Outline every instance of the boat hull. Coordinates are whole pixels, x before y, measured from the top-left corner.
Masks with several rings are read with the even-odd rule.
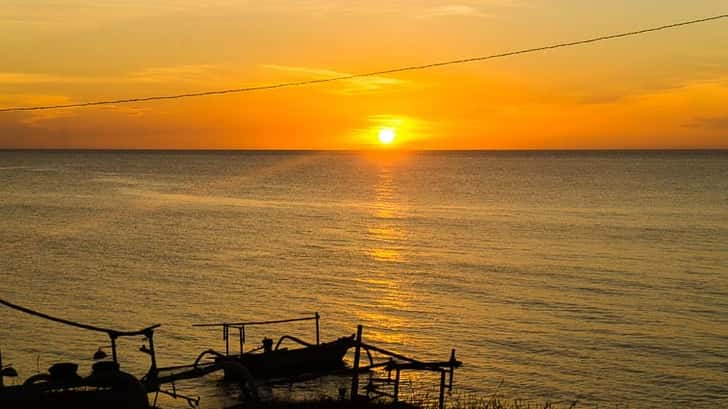
[[[22,385],[8,386],[0,388],[0,408],[17,409],[82,409],[89,408],[128,409],[145,409],[150,408],[146,390],[139,380],[132,375],[118,370],[95,370],[90,376],[83,378],[75,374],[76,364],[58,364],[51,367],[51,373],[34,375],[27,379]],[[62,365],[72,368],[69,372],[53,374],[55,367],[60,369]],[[103,362],[97,364],[112,364]]]
[[[216,361],[232,361],[241,365],[255,378],[267,379],[293,377],[305,374],[325,373],[344,368],[343,358],[349,348],[354,346],[353,337],[344,337],[332,342],[313,345],[295,349],[281,349],[260,353],[251,353],[234,356],[220,357]],[[240,378],[240,371],[225,368],[225,378],[231,380]]]

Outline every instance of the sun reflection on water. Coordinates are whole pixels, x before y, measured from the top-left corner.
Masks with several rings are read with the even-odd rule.
[[[374,188],[375,200],[372,207],[374,211],[372,224],[367,227],[368,237],[374,245],[366,251],[374,260],[384,262],[401,262],[405,260],[402,251],[402,242],[407,241],[407,233],[397,221],[404,218],[405,210],[403,206],[396,196],[396,188],[392,167],[384,163],[379,171],[377,183]]]
[[[362,250],[371,260],[371,269],[366,276],[359,279],[368,294],[368,304],[362,308],[356,308],[354,313],[367,327],[366,337],[369,341],[397,348],[410,343],[412,339],[412,319],[411,310],[417,302],[410,278],[405,270],[409,262],[408,251],[411,232],[407,227],[407,223],[409,211],[401,180],[403,163],[400,157],[383,156],[375,160],[373,191],[364,232],[366,237]]]
[[[410,338],[405,330],[407,322],[403,317],[393,314],[386,313],[381,313],[371,309],[358,309],[355,313],[361,322],[365,322],[378,323],[374,326],[367,326],[366,338],[369,342],[389,344],[406,344]]]

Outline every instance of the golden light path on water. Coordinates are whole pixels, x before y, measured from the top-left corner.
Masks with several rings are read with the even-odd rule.
[[[396,170],[392,168],[397,165],[397,156],[384,155],[375,159],[374,164],[377,168],[376,182],[374,186],[374,200],[371,207],[372,216],[367,227],[366,246],[362,250],[375,261],[376,265],[391,268],[392,263],[401,263],[406,257],[403,251],[403,244],[407,239],[407,232],[403,224],[397,222],[406,216],[407,210],[397,193]],[[408,298],[403,292],[401,274],[390,274],[383,272],[374,279],[364,279],[368,287],[377,288],[379,293],[375,298],[379,304],[378,310],[406,310],[409,305]],[[393,314],[384,314],[363,309],[359,309],[357,313],[361,319],[367,322],[380,322],[388,331],[373,331],[368,335],[374,340],[395,344],[406,342],[406,334],[402,330],[406,325],[406,321],[400,316]]]
[[[382,272],[375,277],[358,280],[367,287],[376,289],[377,294],[371,298],[376,305],[356,309],[356,314],[362,322],[378,322],[377,327],[367,329],[367,341],[380,345],[404,345],[412,343],[415,339],[407,328],[411,323],[406,317],[407,312],[412,310],[415,304],[423,302],[415,293],[404,269],[408,258],[407,242],[409,234],[405,221],[409,217],[410,212],[398,178],[401,172],[406,169],[407,153],[392,151],[377,155],[372,159],[376,174],[376,181],[374,185],[374,199],[371,205],[371,215],[367,229],[366,246],[362,249],[375,263]],[[434,376],[428,372],[403,372],[402,396],[414,393],[424,393],[423,385],[434,384]],[[380,132],[379,138],[384,145],[394,142],[394,131],[388,128]],[[412,389],[415,384],[419,385],[419,390]]]

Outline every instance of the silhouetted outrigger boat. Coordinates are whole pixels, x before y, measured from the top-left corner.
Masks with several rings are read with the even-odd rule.
[[[463,364],[455,358],[455,349],[451,350],[450,358],[445,361],[424,361],[416,359],[363,342],[362,337],[363,326],[359,325],[356,334],[349,337],[343,337],[329,343],[321,343],[319,333],[319,313],[311,317],[272,321],[202,324],[196,324],[197,327],[221,327],[225,346],[225,354],[211,349],[205,351],[198,356],[195,366],[205,357],[212,357],[216,364],[230,363],[235,364],[225,368],[226,379],[242,380],[246,384],[251,385],[253,392],[256,381],[274,382],[279,379],[288,382],[316,377],[322,375],[351,373],[352,377],[350,396],[353,401],[365,397],[359,395],[359,373],[370,373],[369,381],[365,388],[367,398],[391,398],[396,402],[399,398],[400,373],[404,371],[424,371],[440,373],[440,389],[438,403],[438,409],[444,409],[445,390],[452,390],[454,371]],[[244,352],[245,336],[245,328],[254,325],[266,325],[307,320],[316,320],[316,344],[309,343],[290,335],[283,335],[273,347],[273,339],[264,338],[263,345],[250,351]],[[239,349],[237,354],[230,354],[230,330],[237,330]],[[350,347],[354,349],[353,368],[346,368],[343,359]],[[297,343],[303,346],[295,349],[279,348],[286,339]],[[369,365],[360,365],[361,351],[369,358]],[[373,373],[378,370],[384,370],[387,374],[387,378],[376,378]],[[346,389],[340,389],[340,399],[345,397]],[[375,354],[385,359],[375,363]],[[385,391],[386,387],[392,387],[392,392]]]
[[[2,366],[2,357],[0,353],[0,408],[21,409],[78,409],[93,408],[146,409],[155,407],[158,393],[186,400],[190,406],[197,405],[200,400],[175,393],[174,381],[201,377],[217,371],[224,371],[226,379],[239,381],[243,395],[253,400],[257,399],[256,385],[259,381],[274,382],[280,379],[289,382],[324,375],[347,372],[352,373],[351,399],[358,399],[359,373],[384,368],[388,373],[385,383],[394,387],[393,393],[384,392],[373,383],[383,381],[371,377],[366,389],[368,395],[398,399],[400,372],[404,370],[433,371],[441,373],[439,408],[444,406],[444,391],[452,388],[453,371],[462,364],[455,359],[455,349],[448,361],[427,362],[414,359],[362,342],[362,325],[357,326],[357,336],[343,337],[325,344],[319,341],[319,314],[309,317],[274,321],[204,324],[196,326],[222,327],[225,346],[225,354],[209,349],[200,354],[192,365],[158,368],[154,344],[154,331],[159,324],[136,331],[122,331],[83,324],[37,312],[0,299],[0,304],[37,317],[86,330],[105,333],[109,337],[112,359],[104,361],[106,354],[100,347],[93,360],[102,360],[93,365],[91,374],[85,377],[78,375],[76,363],[59,363],[52,365],[47,373],[33,375],[20,385],[4,386],[3,377],[18,376],[14,368]],[[316,344],[309,343],[290,335],[283,335],[274,346],[272,339],[264,338],[262,346],[246,352],[244,348],[246,326],[275,324],[305,320],[316,320]],[[149,356],[151,363],[147,373],[140,379],[121,370],[117,355],[117,340],[121,337],[143,336],[145,342],[139,350]],[[239,337],[239,354],[230,354],[230,329],[238,330]],[[347,369],[343,359],[349,348],[355,348],[353,368]],[[365,351],[371,362],[368,366],[359,366],[361,349]],[[301,348],[281,348],[281,344],[287,340],[300,344]],[[387,357],[386,361],[375,363],[371,353],[377,353]],[[172,384],[172,392],[161,389],[163,384]],[[155,393],[154,400],[150,405],[148,393]],[[205,357],[212,358],[211,362],[202,362]],[[449,383],[445,378],[449,373]]]
[[[157,367],[154,345],[154,331],[160,324],[155,325],[136,331],[122,331],[83,324],[55,317],[13,304],[0,299],[0,304],[37,317],[85,330],[106,333],[109,337],[112,356],[110,361],[105,359],[108,355],[100,348],[94,355],[94,360],[100,360],[93,365],[91,374],[84,377],[77,373],[78,365],[74,363],[56,363],[50,367],[48,373],[34,374],[19,385],[4,386],[3,377],[17,377],[17,372],[11,367],[2,368],[2,358],[0,354],[0,367],[2,371],[0,378],[0,408],[7,409],[67,409],[101,408],[116,409],[145,409],[155,407],[156,397],[160,393],[187,400],[190,405],[197,404],[199,399],[187,397],[176,393],[174,389],[170,392],[160,389],[163,384],[172,383],[178,380],[200,377],[216,371],[240,366],[230,362],[162,368]],[[141,379],[121,370],[117,355],[117,342],[118,338],[143,336],[145,342],[139,350],[149,356],[151,363],[147,372]],[[148,393],[155,393],[155,400],[150,405]]]
[[[71,408],[75,409],[92,408],[150,408],[147,396],[147,384],[128,373],[121,370],[117,357],[116,344],[118,339],[124,337],[144,336],[151,347],[143,347],[142,351],[149,353],[152,359],[152,364],[148,374],[153,374],[156,368],[155,357],[153,350],[153,331],[160,325],[155,325],[136,331],[120,331],[92,326],[54,317],[13,304],[0,299],[0,304],[37,317],[90,331],[107,333],[111,342],[112,361],[98,361],[93,365],[91,374],[84,377],[77,373],[78,365],[74,363],[56,363],[49,368],[48,372],[32,375],[19,385],[5,386],[0,381],[0,408]],[[95,359],[105,359],[106,353],[100,348],[94,355]],[[17,376],[17,372],[11,375]]]
[[[204,351],[198,358],[196,362],[207,356],[213,358],[215,363],[236,362],[247,370],[244,376],[256,379],[289,379],[304,375],[311,376],[323,375],[344,369],[345,365],[343,359],[348,350],[354,346],[354,336],[342,337],[330,342],[320,343],[319,322],[320,317],[317,312],[314,316],[282,320],[268,321],[204,324],[196,324],[197,327],[217,327],[222,328],[225,345],[225,354],[221,353],[211,349]],[[245,337],[245,327],[286,323],[307,320],[316,320],[316,343],[310,343],[290,335],[283,335],[275,344],[271,338],[264,338],[261,346],[249,351],[244,351]],[[230,329],[238,331],[239,350],[237,354],[230,354]],[[225,366],[225,379],[239,379],[241,373],[238,367],[232,366]],[[300,347],[291,349],[280,347],[285,340],[297,343]]]

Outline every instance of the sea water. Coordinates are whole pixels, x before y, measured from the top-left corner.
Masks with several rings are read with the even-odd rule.
[[[448,360],[452,347],[464,365],[455,375],[455,391],[539,402],[579,402],[577,407],[666,407],[714,408],[728,406],[728,151],[526,152],[320,152],[0,151],[0,298],[54,315],[100,326],[131,330],[162,322],[155,339],[160,365],[190,364],[203,348],[225,349],[220,330],[191,326],[198,323],[279,319],[320,313],[323,342],[353,333],[362,323],[366,342],[425,359]],[[0,338],[4,364],[12,363],[23,379],[59,361],[76,361],[87,374],[94,351],[109,344],[104,335],[74,329],[2,308]],[[220,407],[235,401],[238,392],[213,377],[178,383],[178,390],[203,397],[202,408]],[[263,337],[290,333],[312,341],[314,322],[304,321],[289,326],[247,328],[245,349],[256,348]],[[138,350],[142,339],[119,340],[122,367],[142,376],[148,361]],[[438,379],[403,373],[417,391],[427,391]],[[348,378],[326,380],[333,388],[348,387]],[[185,402],[164,400],[164,407],[186,407]]]

